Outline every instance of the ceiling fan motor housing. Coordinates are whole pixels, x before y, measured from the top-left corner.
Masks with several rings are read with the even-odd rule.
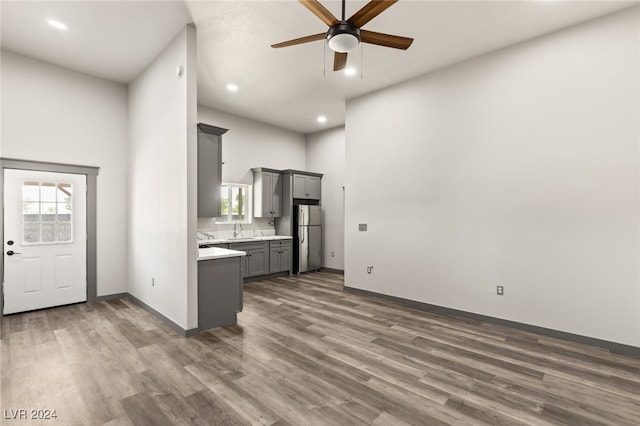
[[[335,52],[344,53],[348,52],[356,48],[361,41],[359,28],[347,21],[344,20],[330,27],[326,34],[326,38],[330,48]]]

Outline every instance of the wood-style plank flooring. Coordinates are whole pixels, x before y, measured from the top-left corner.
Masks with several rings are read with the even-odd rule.
[[[620,355],[600,349],[472,320],[423,312],[375,298],[342,292],[342,275],[317,273],[295,277],[283,277],[245,284],[245,307],[236,326],[218,329],[185,339],[129,299],[64,307],[4,317],[1,345],[1,422],[8,425],[43,424],[82,425],[220,425],[243,424],[282,425],[461,425],[640,425],[640,358]],[[7,420],[18,409],[56,410],[56,420]]]

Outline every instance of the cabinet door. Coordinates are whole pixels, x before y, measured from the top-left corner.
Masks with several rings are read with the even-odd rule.
[[[282,217],[282,176],[278,173],[273,173],[271,179],[272,186],[271,193],[271,207],[272,217]]]
[[[254,217],[270,217],[272,209],[272,173],[258,172],[254,171],[254,203],[253,207],[254,211]]]
[[[280,173],[262,171],[262,172],[254,171],[254,217],[281,217],[282,181]]]
[[[264,249],[253,249],[247,251],[248,265],[247,277],[251,277],[255,276],[266,275],[268,272],[268,252],[266,248]]]
[[[269,273],[273,274],[281,271],[280,260],[280,247],[270,248],[270,260]]]
[[[221,216],[220,188],[221,182],[221,136],[198,131],[198,180],[197,184],[198,202],[198,217],[209,218]]]
[[[306,175],[293,174],[293,198],[303,199],[307,198],[306,193]]]
[[[283,246],[280,250],[280,254],[279,258],[280,262],[280,271],[291,271],[291,253],[290,246]]]
[[[310,176],[298,174],[293,174],[293,198],[304,199],[320,200],[321,192],[321,178],[314,176]]]
[[[272,217],[273,208],[272,204],[273,198],[273,179],[274,175],[272,173],[262,172],[262,190],[260,195],[261,199],[262,206],[261,211],[261,217]]]
[[[316,200],[320,200],[321,196],[321,178],[314,176],[307,176],[306,183],[306,198]]]

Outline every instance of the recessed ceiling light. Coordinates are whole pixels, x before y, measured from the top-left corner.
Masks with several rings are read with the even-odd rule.
[[[57,20],[53,19],[49,19],[48,22],[49,25],[57,29],[61,30],[65,30],[67,29],[67,25]]]
[[[352,67],[349,67],[344,70],[344,74],[348,76],[354,76],[357,72],[356,68]]]
[[[228,91],[235,92],[239,89],[237,85],[232,83],[228,83],[226,87]]]
[[[318,123],[326,123],[327,121],[327,117],[325,116],[318,116],[317,119]]]

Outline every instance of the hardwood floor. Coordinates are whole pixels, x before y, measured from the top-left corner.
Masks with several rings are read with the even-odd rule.
[[[383,425],[443,425],[447,424],[496,425],[640,425],[640,359],[496,325],[415,310],[371,297],[342,292],[342,276],[327,272],[248,283],[245,287],[245,307],[236,326],[218,329],[185,339],[129,299],[64,307],[4,317],[1,345],[1,424],[122,425],[220,425],[243,424],[286,425],[362,424]],[[56,420],[10,420],[19,409],[30,409],[56,410]]]

